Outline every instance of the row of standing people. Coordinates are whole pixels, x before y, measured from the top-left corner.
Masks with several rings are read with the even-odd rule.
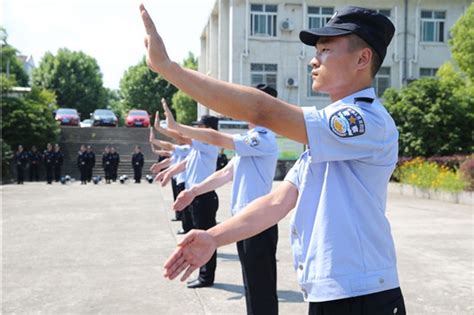
[[[25,174],[28,169],[29,172],[29,181],[40,181],[40,169],[41,165],[44,165],[46,174],[46,180],[48,184],[52,184],[53,180],[59,182],[61,178],[62,167],[64,163],[64,156],[59,145],[57,144],[53,145],[48,142],[46,150],[42,153],[38,150],[36,146],[32,146],[30,151],[26,151],[22,145],[18,146],[17,150],[14,154],[14,162],[16,167],[17,181],[18,184],[23,184],[25,179]]]
[[[118,177],[118,169],[120,162],[120,154],[116,151],[114,147],[106,146],[102,155],[102,164],[106,185],[116,181]],[[81,145],[77,158],[77,163],[80,173],[81,185],[91,181],[94,167],[96,162],[94,153],[90,150],[90,146],[86,147],[85,145]],[[141,151],[141,146],[135,146],[135,147],[131,162],[134,172],[135,183],[141,183],[142,171],[144,163],[144,157]]]
[[[192,229],[209,229],[216,225],[216,213],[219,203],[215,189],[232,180],[231,213],[235,216],[250,202],[270,192],[272,185],[278,154],[276,139],[272,132],[264,128],[249,124],[249,131],[241,135],[231,135],[217,131],[217,117],[204,115],[196,124],[198,128],[180,125],[176,123],[165,102],[163,102],[169,128],[192,139],[189,144],[173,145],[170,160],[171,166],[157,175],[156,179],[164,185],[174,176],[173,194],[175,199],[173,208],[181,214],[183,233],[187,233]],[[276,251],[278,239],[278,226],[274,225],[261,233],[237,243],[237,249],[241,264],[248,314],[278,314],[278,299],[276,291]],[[188,289],[213,286],[216,267],[216,251],[210,260],[200,268],[198,278],[188,282]],[[236,156],[223,167],[215,166],[218,159],[217,146],[235,151]],[[276,90],[260,84],[257,88],[275,97],[277,96]],[[167,145],[151,136],[150,142],[167,147]],[[155,172],[168,165],[163,161],[156,165]]]

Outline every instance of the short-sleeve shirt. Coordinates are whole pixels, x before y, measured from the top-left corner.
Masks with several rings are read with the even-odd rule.
[[[278,154],[278,148],[274,134],[270,131],[261,127],[257,127],[244,134],[238,134],[233,136],[236,155],[232,160],[233,166],[233,180],[231,200],[231,211],[234,216],[238,212],[251,202],[256,199],[267,194],[271,191]]]
[[[290,237],[292,245],[294,265],[305,300],[313,302],[327,301],[369,294],[388,290],[399,286],[394,245],[388,220],[385,215],[388,182],[397,162],[398,150],[398,133],[394,122],[381,103],[377,100],[373,89],[365,89],[333,103],[320,111],[313,107],[303,109],[309,146],[284,179],[297,187],[299,193],[296,208],[290,223]]]
[[[203,143],[197,140],[193,140],[191,145],[191,149],[186,159],[187,160],[186,167],[186,173],[185,188],[188,189],[195,185],[200,183],[210,175],[215,172],[216,168],[217,159],[218,153],[218,148],[212,145]]]
[[[172,153],[173,164],[177,164],[179,163],[186,158],[190,151],[190,146],[188,145],[176,145],[175,148]],[[174,176],[175,179],[177,184],[180,184],[185,182],[186,178],[186,173],[187,172],[183,171]]]

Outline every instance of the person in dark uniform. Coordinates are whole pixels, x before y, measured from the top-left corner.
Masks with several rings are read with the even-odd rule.
[[[29,177],[30,181],[39,181],[39,168],[42,158],[42,157],[41,153],[37,150],[36,146],[32,146],[31,150],[29,153],[29,165],[30,163],[29,170]]]
[[[132,166],[134,171],[134,175],[135,183],[140,183],[142,174],[142,170],[144,163],[144,157],[142,153],[141,154],[141,150],[140,146],[135,146],[134,154],[132,156]]]
[[[87,148],[87,150],[85,154],[86,158],[86,180],[89,182],[91,182],[93,174],[93,169],[95,165],[96,160],[95,155],[90,145],[88,145]]]
[[[19,145],[18,148],[17,152],[15,152],[15,156],[17,175],[17,183],[19,184],[23,184],[24,182],[24,173],[27,166],[28,165],[29,157],[28,153],[24,150],[22,145]]]
[[[54,149],[54,178],[56,182],[59,182],[61,178],[61,172],[62,166],[64,162],[64,154],[61,152],[59,144],[55,144]]]
[[[118,152],[116,152],[114,147],[111,147],[110,150],[111,158],[112,162],[111,179],[114,183],[116,181],[117,177],[118,168],[120,161],[120,157]]]
[[[78,151],[77,163],[80,173],[80,175],[81,185],[85,185],[87,183],[88,167],[88,153],[87,153],[85,145],[81,145],[79,152]]]
[[[228,157],[227,156],[224,152],[224,148],[221,148],[219,155],[218,153],[217,161],[217,165],[216,170],[219,170],[223,168],[227,165],[228,161]]]
[[[104,150],[104,152],[102,156],[102,164],[104,171],[106,184],[110,184],[111,182],[112,162],[110,150],[109,146],[106,146]]]
[[[47,145],[47,150],[45,150],[43,157],[46,170],[46,176],[47,184],[52,184],[53,178],[53,172],[54,164],[55,154],[53,150],[53,146],[49,143]]]

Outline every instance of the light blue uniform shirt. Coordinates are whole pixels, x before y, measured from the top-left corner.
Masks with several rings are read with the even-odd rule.
[[[377,100],[373,89],[365,89],[332,104],[321,110],[314,108],[303,108],[309,146],[284,179],[297,186],[299,194],[295,211],[290,224],[290,237],[293,251],[294,265],[305,300],[313,302],[327,301],[369,294],[399,287],[394,246],[389,223],[385,215],[388,182],[397,162],[398,150],[398,133],[393,120],[381,103]],[[354,100],[360,97],[375,98],[372,102]]]
[[[186,158],[190,151],[190,146],[188,145],[177,145],[179,146],[175,146],[175,150],[173,150],[172,154],[173,164],[177,164],[179,163]],[[186,178],[186,173],[187,172],[183,171],[174,176],[175,179],[177,184],[181,184],[181,183],[185,182]]]
[[[237,134],[233,136],[236,155],[232,160],[233,166],[233,180],[231,200],[231,211],[233,215],[237,214],[243,208],[256,199],[267,194],[271,191],[278,155],[278,149],[275,136],[271,131],[261,127],[257,127],[241,135]]]
[[[191,150],[187,156],[185,188],[188,189],[197,184],[201,182],[216,171],[218,151],[217,147],[212,145],[203,143],[193,139],[191,146]]]

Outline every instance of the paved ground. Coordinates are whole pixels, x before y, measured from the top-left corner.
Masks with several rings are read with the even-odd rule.
[[[168,209],[171,202],[170,188],[161,189],[157,186],[146,183],[139,185],[132,184],[94,185],[81,186],[77,183],[48,186],[42,183],[28,183],[23,186],[9,185],[1,187],[3,212],[2,237],[2,313],[83,314],[87,313],[118,314],[245,314],[245,307],[239,262],[234,245],[219,249],[215,287],[195,290],[186,289],[183,283],[167,281],[162,276],[162,264],[174,248],[177,238],[178,223],[169,221],[173,214]],[[400,276],[409,314],[474,314],[473,297],[473,207],[393,195],[389,195],[388,214],[391,221],[398,254]],[[288,217],[280,223],[280,238],[278,252],[280,314],[307,314],[307,306],[302,300],[292,267],[288,235]],[[229,217],[228,207],[230,185],[218,191],[221,202],[218,218],[221,222]]]

